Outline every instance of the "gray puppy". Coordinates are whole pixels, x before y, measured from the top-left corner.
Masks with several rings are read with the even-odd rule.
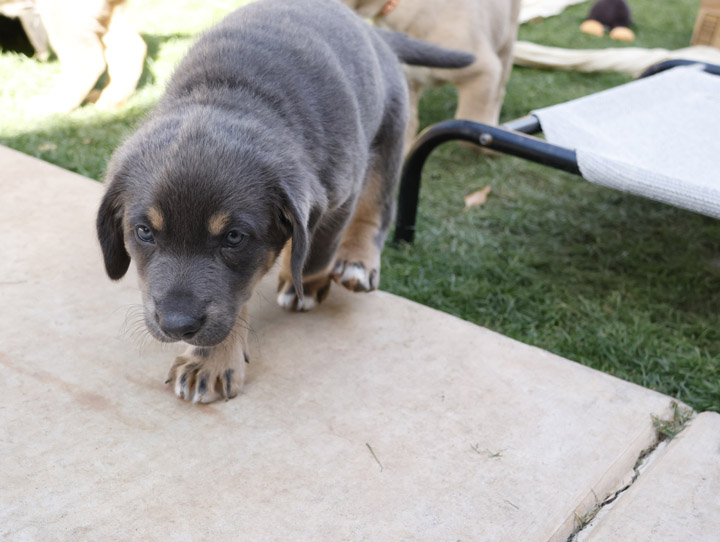
[[[247,358],[248,321],[245,306],[257,284],[282,253],[278,302],[289,310],[309,310],[325,298],[333,279],[353,291],[370,291],[378,287],[381,251],[393,216],[393,198],[401,164],[408,111],[407,87],[400,62],[457,68],[474,62],[473,55],[438,48],[394,33],[377,31],[336,0],[263,0],[236,11],[201,37],[178,67],[157,107],[138,131],[116,151],[107,169],[108,188],[98,212],[97,229],[108,275],[115,281],[125,275],[132,257],[137,266],[148,331],[161,342],[183,341],[191,345],[175,362],[167,379],[179,397],[202,403],[235,396],[242,386]]]

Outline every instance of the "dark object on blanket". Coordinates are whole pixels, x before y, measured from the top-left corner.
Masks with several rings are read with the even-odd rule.
[[[635,37],[633,31],[629,27],[633,24],[629,6],[625,0],[596,0],[591,8],[587,19],[580,27],[581,31],[600,37],[603,35],[606,28],[610,30],[610,37],[622,41],[634,41]]]

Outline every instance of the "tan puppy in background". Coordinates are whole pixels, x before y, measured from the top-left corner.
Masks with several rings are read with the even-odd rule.
[[[450,83],[456,85],[458,92],[458,106],[454,118],[471,120],[488,124],[497,124],[512,66],[512,51],[517,34],[520,0],[340,0],[364,17],[369,18],[378,26],[405,33],[412,37],[445,47],[467,51],[476,55],[476,61],[468,67],[456,70],[416,67],[407,67],[406,72],[410,88],[410,102],[411,110],[406,142],[408,149],[418,130],[418,105],[424,87]]]
[[[76,108],[86,99],[102,74],[107,70],[109,82],[96,98],[96,105],[101,108],[109,109],[121,106],[132,95],[142,73],[146,50],[146,44],[125,16],[126,0],[35,0],[35,4],[52,47],[61,62],[61,72],[59,80],[50,96],[37,100],[35,105],[44,112],[66,112]]]

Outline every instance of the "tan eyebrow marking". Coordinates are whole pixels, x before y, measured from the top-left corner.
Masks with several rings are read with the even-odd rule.
[[[151,206],[147,212],[147,216],[153,228],[157,231],[162,231],[164,224],[164,219],[162,214],[159,209],[155,206]]]
[[[228,223],[230,219],[229,215],[224,212],[219,212],[212,215],[208,223],[208,229],[211,234],[215,236],[220,235],[225,227]]]

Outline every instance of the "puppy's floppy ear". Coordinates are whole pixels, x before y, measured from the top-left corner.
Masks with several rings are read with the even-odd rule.
[[[124,276],[130,264],[130,257],[125,248],[122,222],[124,210],[124,184],[121,180],[116,178],[109,186],[102,200],[98,213],[96,223],[98,237],[102,250],[106,271],[111,280],[118,280]]]
[[[281,186],[280,208],[283,220],[289,227],[291,231],[291,270],[294,287],[298,298],[302,299],[303,295],[302,275],[306,259],[310,248],[309,235],[309,204],[306,200],[306,195],[297,182],[283,182]]]
[[[285,219],[290,223],[292,231],[291,238],[291,270],[294,288],[299,299],[302,299],[304,294],[302,278],[304,265],[306,260],[309,249],[309,235],[307,227],[307,212],[304,213],[294,205],[290,204],[283,207],[282,211]]]

